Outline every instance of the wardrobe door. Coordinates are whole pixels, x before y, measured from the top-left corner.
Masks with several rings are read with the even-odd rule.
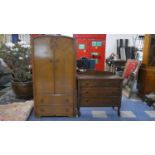
[[[52,75],[53,69],[53,52],[52,52],[50,47],[51,42],[50,41],[50,37],[44,37],[42,38],[38,38],[34,40],[34,73],[35,93],[38,95],[42,93],[52,93],[54,92],[54,88],[53,73]]]
[[[54,95],[64,99],[62,103],[61,104],[69,105],[73,105],[74,101],[74,95],[75,89],[74,91],[75,81],[75,54],[74,50],[73,39],[69,38],[62,37],[58,37],[55,44],[56,48],[54,48]]]

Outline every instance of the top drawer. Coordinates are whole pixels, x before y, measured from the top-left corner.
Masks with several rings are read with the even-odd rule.
[[[80,86],[87,87],[95,87],[99,86],[108,87],[122,87],[122,80],[118,79],[119,80],[115,79],[113,80],[109,79],[111,80],[107,79],[102,79],[104,80],[80,80],[78,81],[80,85]]]

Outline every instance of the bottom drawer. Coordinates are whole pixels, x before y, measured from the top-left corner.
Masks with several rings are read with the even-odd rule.
[[[107,98],[109,97],[105,98],[106,97],[102,98],[82,98],[81,97],[80,102],[79,106],[88,107],[105,107],[103,106],[107,107],[116,106],[120,106],[121,104],[121,97],[117,96],[119,97],[111,97]]]
[[[70,106],[64,106],[60,105],[56,106],[47,105],[45,106],[36,106],[35,109],[35,114],[38,116],[75,116],[74,108]]]

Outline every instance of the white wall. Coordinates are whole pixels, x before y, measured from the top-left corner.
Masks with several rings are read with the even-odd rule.
[[[106,43],[106,57],[107,57],[112,53],[117,53],[117,39],[129,39],[129,46],[133,46],[135,37],[138,35],[135,34],[107,34]]]

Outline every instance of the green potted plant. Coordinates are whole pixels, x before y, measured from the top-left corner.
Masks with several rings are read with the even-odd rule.
[[[33,94],[32,79],[31,60],[31,53],[30,46],[25,44],[24,42],[19,42],[15,44],[11,43],[2,44],[0,48],[0,56],[8,66],[11,70],[12,76],[12,88],[17,97],[20,98],[26,99],[31,98]]]

